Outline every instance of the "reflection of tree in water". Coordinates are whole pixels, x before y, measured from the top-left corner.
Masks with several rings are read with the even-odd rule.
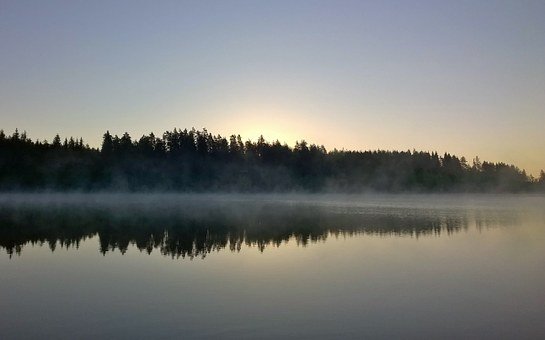
[[[424,235],[434,235],[457,232],[468,227],[468,213],[463,211],[444,212],[431,210],[380,208],[354,210],[306,205],[258,204],[215,203],[205,205],[201,203],[165,206],[103,206],[5,207],[0,208],[0,247],[5,248],[10,256],[14,253],[20,254],[24,244],[39,245],[47,244],[53,252],[58,247],[79,247],[79,243],[98,234],[100,245],[100,251],[104,254],[117,249],[124,254],[131,245],[150,254],[155,248],[165,255],[175,257],[205,257],[208,253],[228,248],[232,251],[239,251],[243,245],[256,246],[262,251],[268,246],[278,246],[292,238],[298,245],[305,246],[310,242],[324,241],[329,235],[340,236],[366,235],[418,237]],[[476,225],[492,221],[499,222],[502,218],[476,214]]]

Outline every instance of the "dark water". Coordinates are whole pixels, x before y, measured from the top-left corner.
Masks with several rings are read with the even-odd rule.
[[[371,195],[361,196],[95,195],[2,195],[0,199],[0,247],[4,255],[0,256],[0,338],[279,338],[545,338],[545,200],[544,196]]]

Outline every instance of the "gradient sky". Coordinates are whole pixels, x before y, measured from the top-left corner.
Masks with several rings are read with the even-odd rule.
[[[150,132],[161,133],[174,127],[201,128],[224,135],[239,133],[245,138],[256,139],[259,134],[293,144],[297,138],[324,145],[329,149],[412,149],[454,153],[470,159],[478,155],[481,159],[513,163],[536,175],[545,165],[545,1],[209,1],[48,1],[0,0],[0,127],[10,133],[17,127],[35,138],[51,140],[54,134],[81,136],[92,146],[98,146],[105,129],[119,135],[127,130],[134,138]]]

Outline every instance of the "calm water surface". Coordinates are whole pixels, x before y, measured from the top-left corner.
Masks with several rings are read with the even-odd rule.
[[[285,196],[177,195],[0,195],[0,334],[0,338],[234,338],[474,338],[545,338],[545,200],[544,196],[446,195]]]

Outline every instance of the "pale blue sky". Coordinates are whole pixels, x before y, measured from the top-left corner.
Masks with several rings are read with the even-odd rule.
[[[0,1],[0,127],[9,132],[17,127],[28,132],[31,137],[51,140],[54,134],[81,136],[93,146],[98,146],[103,132],[107,129],[118,134],[128,131],[135,138],[152,131],[159,133],[174,127],[206,127],[209,131],[226,135],[240,132],[244,138],[255,138],[260,134],[292,144],[300,138],[332,148],[363,149],[417,149],[457,153],[470,159],[477,155],[482,159],[515,163],[535,174],[545,165],[545,1],[119,1]]]

